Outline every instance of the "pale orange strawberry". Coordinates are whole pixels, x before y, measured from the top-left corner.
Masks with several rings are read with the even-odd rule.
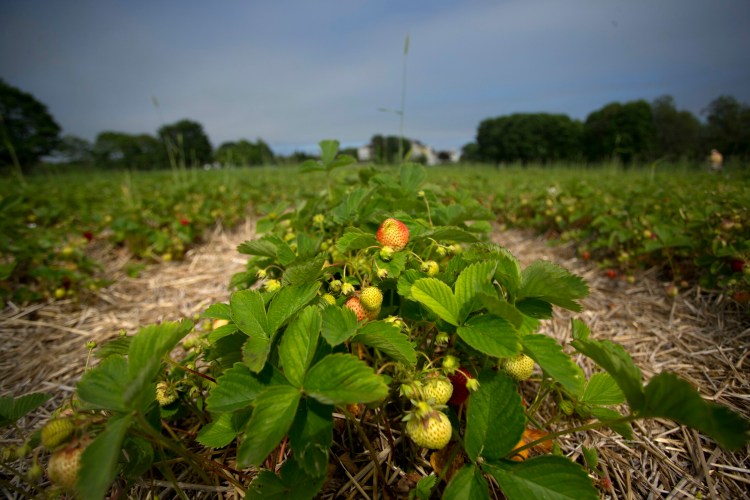
[[[354,296],[349,298],[344,305],[355,313],[358,321],[362,321],[368,318],[368,312],[363,306],[360,301],[359,297]]]
[[[406,225],[402,222],[393,218],[388,218],[382,223],[377,231],[376,236],[377,239],[383,246],[392,248],[396,251],[400,251],[405,247],[409,240],[409,231]]]

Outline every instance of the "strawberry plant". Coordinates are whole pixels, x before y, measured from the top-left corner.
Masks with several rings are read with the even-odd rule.
[[[75,480],[64,483],[86,498],[103,498],[113,482],[126,489],[145,475],[168,481],[183,497],[177,477],[190,473],[196,482],[228,484],[250,498],[312,498],[343,475],[334,456],[366,457],[374,488],[394,496],[458,498],[598,498],[599,492],[586,467],[554,452],[559,437],[605,427],[631,438],[633,420],[663,417],[696,428],[731,451],[746,446],[750,424],[741,415],[703,399],[687,382],[668,372],[655,375],[644,385],[641,372],[621,345],[594,337],[579,319],[572,322],[573,341],[567,346],[540,331],[542,322],[551,318],[555,307],[578,312],[589,289],[581,278],[548,261],[537,261],[524,268],[508,250],[485,241],[493,215],[486,205],[457,187],[430,184],[424,167],[406,163],[396,172],[366,168],[350,171],[351,158],[338,154],[338,142],[323,140],[321,159],[301,165],[304,174],[324,177],[325,189],[269,204],[269,213],[257,224],[263,235],[238,247],[248,258],[246,270],[231,279],[235,290],[227,302],[210,305],[197,327],[187,320],[147,326],[131,337],[123,336],[97,349],[100,363],[83,375],[76,388],[70,417],[77,427],[66,444],[68,450],[82,450]],[[393,471],[416,479],[412,491],[397,491]],[[600,368],[589,377],[572,358],[581,355]],[[589,449],[587,462],[592,470],[595,454]]]

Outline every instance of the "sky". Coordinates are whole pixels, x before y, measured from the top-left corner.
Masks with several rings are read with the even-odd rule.
[[[563,113],[580,120],[607,104],[672,95],[678,107],[698,115],[719,95],[729,95],[750,104],[750,0],[345,0],[319,1],[291,0],[201,1],[183,0],[0,0],[0,78],[42,101],[66,133],[93,141],[101,131],[154,134],[160,126],[186,118],[201,123],[215,148],[225,141],[264,139],[277,154],[313,150],[321,139],[337,139],[345,146],[365,145],[374,134],[399,135],[403,93],[403,133],[439,149],[458,149],[475,138],[478,125],[483,119],[523,112]]]

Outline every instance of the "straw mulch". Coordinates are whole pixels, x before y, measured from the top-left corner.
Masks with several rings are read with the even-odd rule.
[[[255,235],[250,222],[230,233],[217,228],[204,245],[189,252],[183,262],[158,264],[147,268],[139,278],[128,277],[124,271],[129,261],[128,255],[113,253],[109,265],[116,283],[100,292],[98,299],[82,304],[61,301],[22,308],[8,307],[0,315],[0,394],[17,396],[31,392],[52,392],[56,397],[20,423],[23,429],[39,429],[65,397],[70,395],[85,366],[87,357],[86,341],[102,342],[117,336],[121,329],[132,335],[141,326],[160,321],[181,319],[201,313],[208,305],[229,299],[227,285],[230,275],[244,269],[245,258],[236,252],[237,244]],[[747,355],[750,338],[750,316],[721,297],[687,289],[673,300],[651,273],[645,273],[632,285],[607,279],[601,271],[576,259],[570,246],[551,247],[543,240],[528,233],[509,231],[496,234],[494,240],[511,250],[525,265],[538,258],[552,260],[584,277],[591,288],[591,295],[583,301],[584,312],[576,315],[560,311],[543,329],[563,341],[570,340],[570,317],[579,317],[589,325],[595,338],[608,338],[626,346],[647,379],[662,370],[672,370],[695,385],[706,398],[726,404],[750,418],[750,386]],[[716,447],[713,442],[691,430],[667,421],[636,422],[636,440],[628,442],[608,431],[574,435],[561,442],[564,453],[581,462],[581,446],[596,447],[600,458],[600,467],[613,486],[607,498],[740,498],[750,498],[750,460],[748,450],[731,454]],[[194,487],[195,498],[235,497],[233,488]],[[362,487],[355,481],[338,491],[352,498],[359,498]],[[12,430],[0,434],[0,446],[20,443]],[[168,483],[159,495],[171,496]],[[580,359],[588,374],[593,367]]]

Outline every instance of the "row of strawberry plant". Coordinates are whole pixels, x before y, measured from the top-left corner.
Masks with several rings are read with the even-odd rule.
[[[0,183],[0,205],[3,213],[0,228],[0,301],[12,300],[19,303],[49,298],[70,298],[102,286],[101,265],[95,257],[98,244],[123,246],[137,258],[151,261],[180,259],[191,246],[200,242],[205,232],[218,221],[230,228],[245,218],[248,205],[274,201],[286,195],[278,187],[282,181],[275,171],[257,168],[251,176],[242,170],[227,170],[220,172],[191,171],[176,176],[168,172],[134,174],[105,172],[32,178],[28,184]]]
[[[632,280],[634,270],[656,267],[663,271],[663,278],[677,285],[699,284],[704,288],[723,291],[743,304],[750,300],[750,222],[750,184],[746,178],[730,178],[719,175],[695,172],[676,175],[665,173],[653,174],[643,171],[587,171],[561,170],[537,171],[530,172],[510,171],[497,179],[493,206],[501,223],[512,226],[533,228],[563,242],[575,241],[581,259],[594,259],[607,269],[610,277],[622,276]]]
[[[397,172],[366,169],[334,175],[354,160],[338,153],[338,142],[323,141],[321,160],[304,164],[301,171],[326,175],[328,189],[276,206],[261,223],[264,235],[238,247],[249,256],[247,270],[232,279],[237,288],[226,303],[212,304],[203,315],[212,325],[204,330],[187,321],[146,326],[133,336],[122,336],[95,351],[102,361],[83,375],[72,398],[46,426],[32,435],[24,451],[40,458],[50,451],[47,474],[56,488],[76,491],[82,498],[103,498],[114,483],[121,491],[150,484],[143,477],[167,481],[184,498],[178,478],[190,474],[191,482],[228,485],[252,498],[312,498],[339,476],[332,455],[369,456],[372,487],[391,496],[461,498],[598,498],[594,449],[587,449],[590,469],[561,455],[556,439],[569,434],[608,427],[630,439],[633,420],[664,417],[696,428],[732,451],[748,445],[750,422],[725,407],[703,400],[695,389],[672,373],[657,373],[645,386],[640,371],[623,347],[592,334],[581,320],[572,321],[572,341],[568,346],[540,332],[541,322],[550,319],[555,306],[578,312],[589,289],[581,278],[550,262],[538,261],[524,268],[510,251],[485,241],[493,213],[462,189],[428,185],[423,166],[406,164]],[[15,418],[31,401],[6,399],[0,407]],[[600,368],[589,376],[572,358],[581,354]],[[28,474],[18,473],[28,491],[39,487]],[[391,470],[402,471],[398,484],[388,479]],[[181,343],[182,358],[173,349]]]

